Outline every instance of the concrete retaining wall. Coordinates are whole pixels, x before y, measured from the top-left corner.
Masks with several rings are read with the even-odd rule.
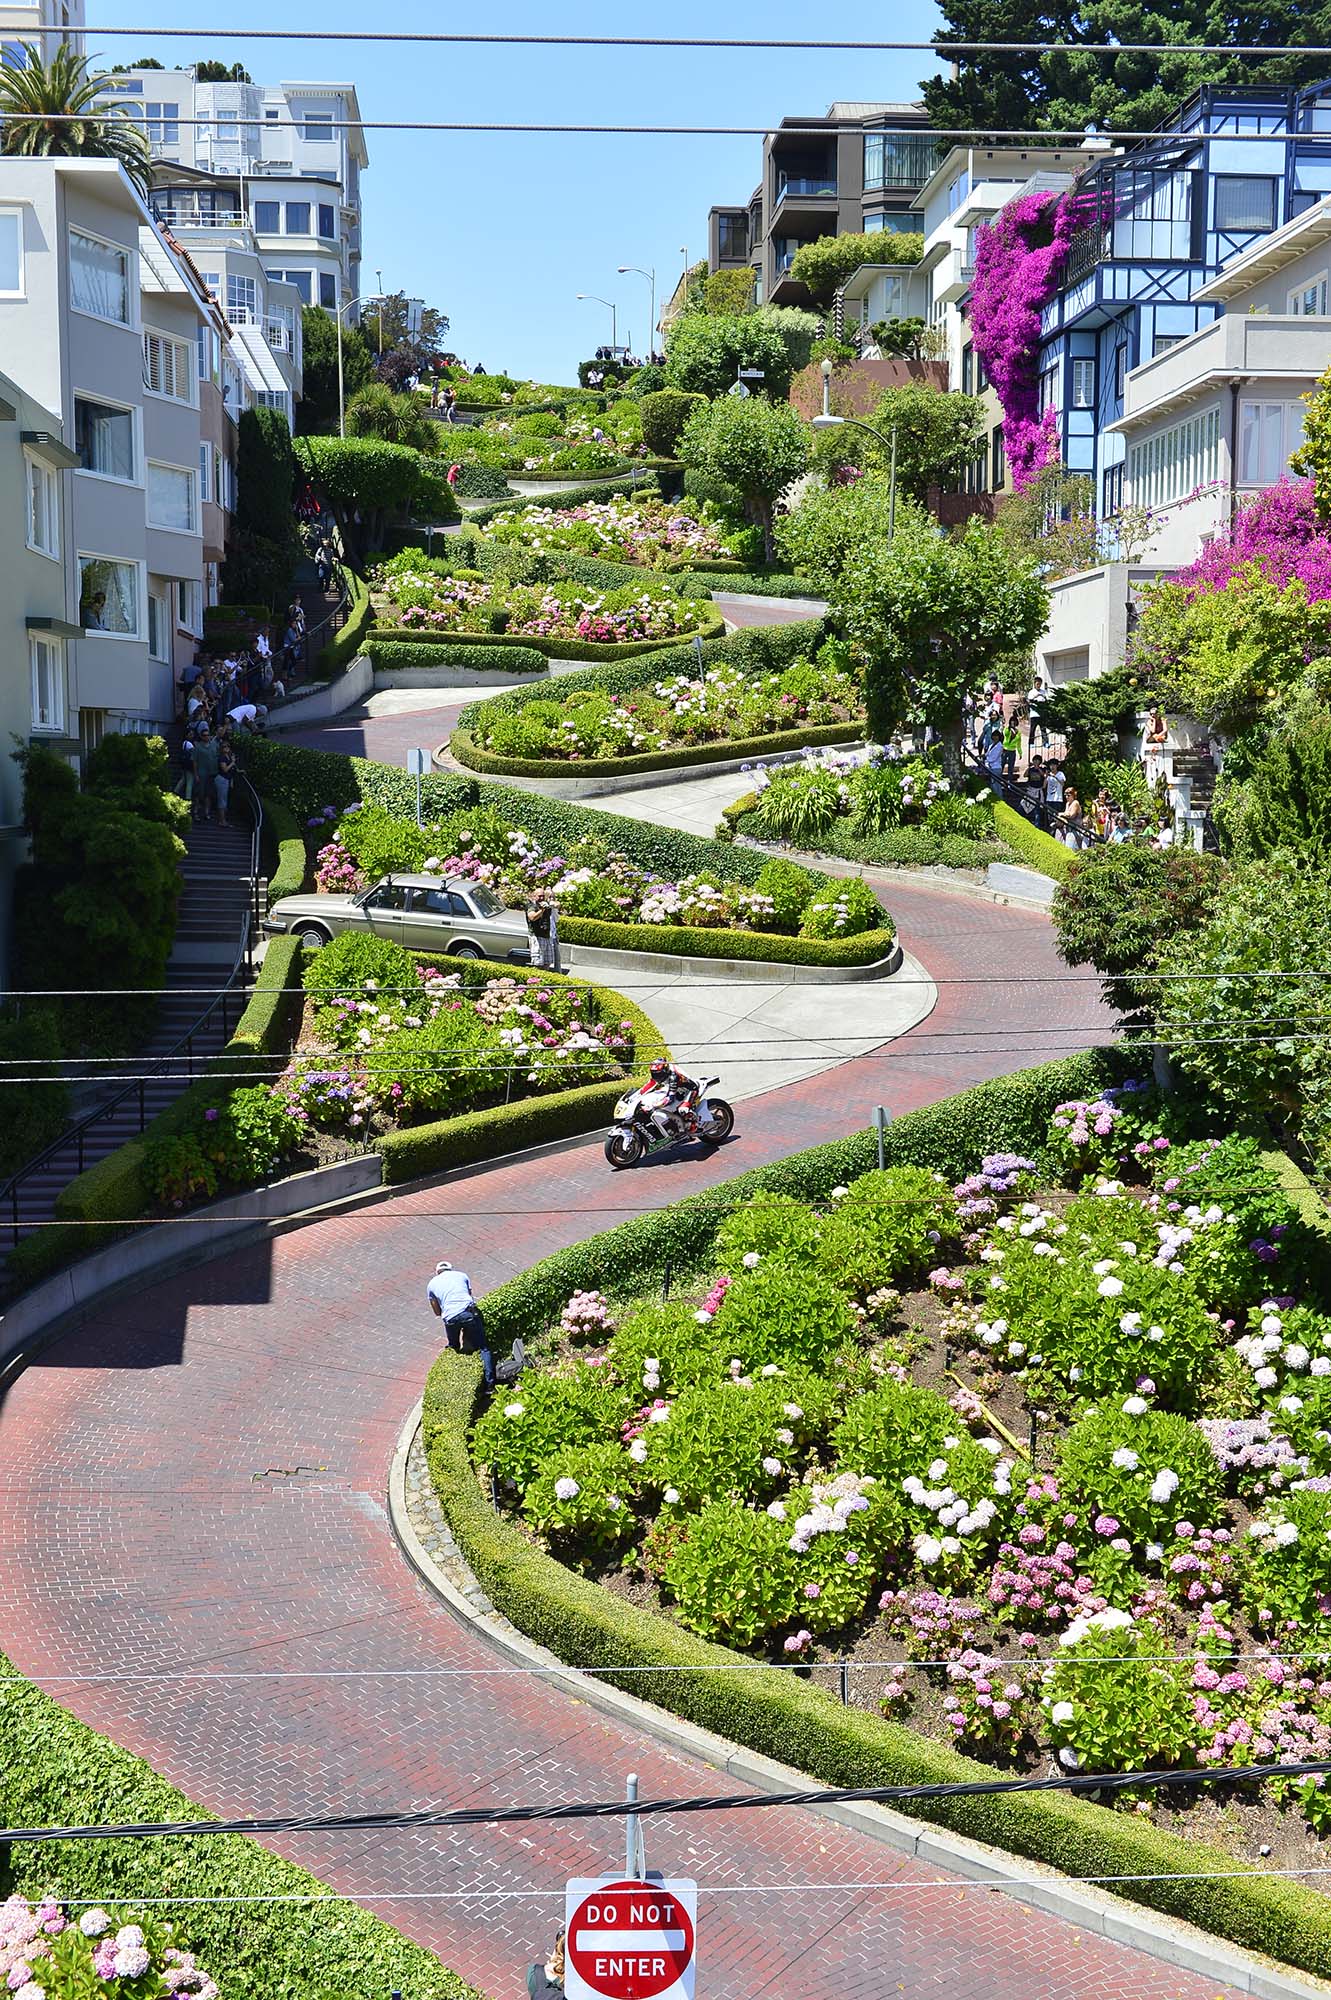
[[[733,774],[761,763],[769,767],[803,761],[804,749],[768,752],[760,756],[710,760],[699,763],[631,773],[569,778],[551,778],[489,774],[477,771],[450,756],[447,745],[439,745],[432,757],[435,769],[463,771],[474,776],[554,798],[577,801]],[[862,742],[863,731],[848,733],[843,742],[816,746],[818,752],[856,746]]]
[[[636,972],[727,982],[754,983],[765,985],[841,984],[876,980],[891,976],[902,967],[903,953],[899,939],[887,957],[863,966],[796,965],[764,960],[738,960],[674,955],[565,944],[560,945],[564,968],[586,976],[590,974]]]
[[[335,679],[314,688],[307,694],[294,697],[270,715],[268,729],[270,734],[289,727],[301,727],[328,719],[361,702],[372,689],[373,677],[370,661],[361,654],[351,662],[346,671]]]

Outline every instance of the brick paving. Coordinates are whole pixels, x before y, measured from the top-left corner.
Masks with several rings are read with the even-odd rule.
[[[466,1265],[484,1288],[612,1220],[860,1125],[874,1100],[900,1111],[1089,1040],[1106,1026],[1092,985],[1063,979],[1042,917],[887,883],[882,890],[910,945],[943,984],[931,1019],[886,1052],[745,1104],[736,1141],[720,1154],[611,1177],[596,1142],[547,1160],[521,1160],[317,1224],[148,1287],[47,1349],[12,1389],[0,1419],[6,1505],[0,1513],[0,1637],[20,1668],[211,1809],[226,1814],[600,1797],[636,1768],[646,1797],[714,1790],[716,1774],[502,1663],[438,1604],[400,1558],[386,1522],[385,1481],[395,1438],[439,1345],[422,1286],[438,1255]],[[702,1881],[700,1995],[719,2000],[775,1995],[834,2000],[895,1993],[966,2000],[1228,2000],[1229,1990],[960,1882],[939,1889],[940,1873],[805,1811],[772,1809],[648,1825],[649,1864]],[[551,1826],[294,1837],[281,1849],[382,1913],[494,1997],[522,1994],[524,1966],[552,1937],[563,1878],[615,1865],[617,1829]],[[435,1669],[433,1677],[198,1681],[185,1674],[403,1667]],[[68,1684],[55,1675],[174,1671],[163,1681]],[[481,1901],[394,1900],[462,1889],[488,1891]]]

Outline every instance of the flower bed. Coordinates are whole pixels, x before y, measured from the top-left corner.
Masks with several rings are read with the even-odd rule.
[[[635,500],[615,497],[572,505],[527,508],[499,518],[484,531],[484,538],[499,546],[516,546],[543,553],[570,553],[604,557],[656,569],[686,568],[732,561],[738,566],[762,551],[755,530],[726,524],[707,503],[683,502],[676,504],[645,496]]]
[[[135,1921],[114,1924],[105,1909],[87,1908],[74,1920],[52,1894],[32,1905],[24,1895],[13,1894],[0,1907],[0,1973],[15,2000],[83,2000],[83,1996],[113,1991],[171,1996],[171,2000],[197,1995],[199,2000],[216,2000],[220,1990],[215,1980],[197,1964],[194,1955],[175,1945],[173,1926],[147,1911],[130,1912]]]
[[[809,1667],[815,1686],[772,1675],[632,1674],[632,1690],[839,1784],[974,1777],[955,1745],[1011,1770],[1037,1767],[1045,1753],[1087,1771],[1324,1752],[1331,1686],[1298,1655],[1323,1620],[1324,1384],[1331,1380],[1331,1327],[1317,1283],[1327,1256],[1253,1146],[1186,1142],[1148,1091],[1098,1092],[1103,1060],[1076,1058],[897,1121],[887,1157],[947,1165],[948,1181],[919,1167],[864,1174],[872,1142],[858,1139],[795,1159],[563,1254],[485,1301],[493,1336],[526,1338],[540,1365],[492,1405],[473,1435],[477,1458],[500,1472],[511,1521],[488,1513],[456,1436],[475,1370],[444,1356],[426,1396],[427,1450],[454,1529],[498,1603],[555,1650],[608,1671],[647,1660],[686,1669],[735,1658],[692,1635]],[[1149,1876],[1126,1892],[1315,1970],[1331,1968],[1331,1936],[1320,1897],[1245,1875],[1199,1883],[1196,1837],[1272,1843],[1296,1867],[1323,1822],[1320,1790],[1301,1784],[1267,1802],[1129,1801],[1119,1813],[1056,1797],[921,1802],[923,1815],[1080,1872]],[[852,1671],[852,1708],[839,1706],[819,1658],[908,1659],[903,1672]],[[663,1260],[696,1276],[666,1305],[640,1288]],[[1023,1148],[961,1172],[961,1155],[998,1128]],[[1110,1187],[1095,1172],[1109,1158],[1122,1178]]]
[[[724,755],[733,744],[813,728],[843,728],[847,734],[863,723],[863,694],[859,679],[842,663],[837,642],[827,642],[815,661],[801,657],[779,672],[752,676],[737,665],[716,664],[699,673],[674,675],[621,694],[582,690],[515,710],[479,710],[468,733],[471,742],[492,756],[565,768],[592,762],[613,771],[618,760],[709,745],[715,755]]]
[[[511,640],[572,641],[608,646],[641,641],[667,642],[719,629],[718,615],[705,597],[686,596],[663,580],[650,579],[606,591],[595,591],[570,581],[515,583],[466,571],[452,573],[446,560],[404,551],[380,565],[374,577],[375,605],[380,623],[394,625],[407,634],[479,635],[504,634]]]
[[[170,1210],[213,1199],[223,1187],[251,1185],[297,1159],[317,1165],[332,1151],[365,1150],[402,1132],[518,1101],[612,1082],[618,1090],[633,1061],[641,1015],[627,1015],[620,997],[556,976],[467,966],[414,955],[389,940],[347,931],[304,965],[305,1020],[293,1058],[273,1083],[208,1093],[187,1122],[147,1145],[143,1173],[150,1201]]]
[[[982,871],[992,861],[1015,858],[1015,843],[1007,845],[997,829],[995,803],[986,786],[955,790],[935,764],[922,757],[893,761],[882,749],[871,749],[867,758],[832,753],[769,771],[760,762],[755,770],[755,789],[723,809],[722,823],[731,833],[878,866],[938,866]]]
[[[462,810],[424,827],[376,807],[354,807],[339,816],[330,807],[324,823],[332,837],[317,852],[317,886],[338,893],[356,889],[388,872],[431,872],[483,882],[512,906],[523,907],[538,888],[555,896],[565,940],[579,942],[579,922],[616,938],[582,935],[583,942],[623,942],[624,949],[689,950],[677,941],[681,928],[702,935],[717,955],[783,958],[795,942],[810,962],[862,962],[855,949],[868,949],[875,960],[891,950],[892,924],[864,883],[832,880],[784,861],[770,861],[750,884],[704,870],[670,882],[595,836],[576,841],[564,852],[548,853],[529,832],[492,809]]]

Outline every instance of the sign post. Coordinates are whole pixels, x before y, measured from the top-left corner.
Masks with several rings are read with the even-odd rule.
[[[654,1873],[644,1878],[573,1878],[566,1885],[565,2000],[694,2000],[697,1884],[689,1879],[666,1879]]]
[[[415,814],[418,828],[422,826],[422,801],[421,780],[428,767],[427,752],[422,748],[417,747],[408,750],[406,770],[415,777]]]
[[[873,1109],[873,1124],[876,1134],[877,1164],[879,1171],[883,1170],[885,1162],[885,1131],[891,1115],[883,1105],[876,1105]]]

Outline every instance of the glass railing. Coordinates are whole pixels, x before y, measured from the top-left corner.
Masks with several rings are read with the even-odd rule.
[[[778,204],[788,197],[836,197],[838,190],[835,178],[822,178],[787,176],[778,180],[777,197]]]

